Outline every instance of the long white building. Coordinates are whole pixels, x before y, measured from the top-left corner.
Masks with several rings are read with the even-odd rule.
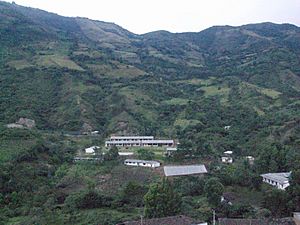
[[[155,140],[153,136],[112,136],[109,140],[105,142],[105,147],[110,147],[114,146],[121,147],[153,147],[170,146],[174,146],[174,140]]]
[[[263,177],[263,182],[267,183],[279,189],[284,190],[290,185],[289,182],[289,178],[291,174],[290,172],[285,172],[281,173],[273,173],[261,174],[262,179]]]
[[[133,166],[148,167],[155,168],[160,166],[160,162],[156,161],[141,160],[133,159],[126,159],[124,162],[124,164],[129,166]]]

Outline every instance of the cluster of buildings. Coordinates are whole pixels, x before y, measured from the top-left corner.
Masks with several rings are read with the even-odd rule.
[[[195,164],[197,165],[184,165],[168,166],[164,166],[163,168],[165,176],[169,177],[172,176],[181,176],[194,175],[198,175],[207,173],[207,169],[206,169],[205,165],[199,164]],[[125,165],[130,166],[144,167],[153,168],[157,168],[161,166],[160,162],[156,161],[145,160],[133,159],[126,159],[124,162]]]
[[[105,147],[111,147],[115,146],[120,147],[170,147],[175,145],[174,140],[162,140],[154,139],[154,136],[111,136],[110,139],[105,142]]]
[[[226,164],[230,164],[233,163],[233,155],[232,157],[233,151],[226,151],[223,154],[222,158],[221,156],[221,162]],[[255,158],[252,156],[245,156],[244,159],[248,161],[250,165],[253,165],[254,163]]]
[[[110,139],[105,142],[105,147],[111,147],[115,146],[120,147],[166,147],[165,154],[167,156],[171,156],[177,149],[174,140],[160,140],[154,139],[154,136],[111,136]],[[207,173],[207,168],[203,165],[182,165],[178,166],[165,166],[163,168],[165,176],[179,176],[186,175],[203,174]],[[273,186],[279,189],[284,190],[289,186],[289,178],[292,172],[284,172],[280,173],[274,173],[260,174],[264,182]],[[160,162],[152,160],[126,159],[124,162],[125,165],[130,166],[144,167],[153,168],[157,168],[161,166]],[[86,157],[76,157],[74,161],[87,160],[95,160],[95,158],[90,156],[94,156],[96,152],[101,147],[97,146],[92,146],[85,149]],[[229,164],[233,163],[233,156],[232,158],[233,151],[225,151],[221,158],[221,162],[224,163]],[[250,156],[246,156],[245,158],[250,164],[254,164],[254,157]],[[130,156],[134,154],[133,152],[120,152],[119,154],[123,156]],[[226,129],[230,129],[230,126],[224,128]]]

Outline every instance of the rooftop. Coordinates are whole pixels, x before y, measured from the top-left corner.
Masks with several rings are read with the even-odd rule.
[[[291,172],[284,172],[280,173],[273,173],[261,174],[262,177],[265,178],[275,181],[279,183],[285,183],[289,182],[289,178],[291,174]]]
[[[111,139],[154,139],[154,136],[111,136],[110,140]]]
[[[138,143],[136,144],[142,143],[147,144],[158,143],[162,144],[167,143],[172,143],[173,145],[174,141],[172,140],[119,140],[115,141],[117,140],[113,140],[111,141],[106,141],[106,143],[123,144],[133,144]]]
[[[195,222],[192,218],[185,216],[181,215],[179,216],[173,216],[160,218],[148,219],[143,219],[143,225],[190,225],[195,224]],[[141,220],[137,220],[139,221],[129,221],[118,224],[119,225],[139,225],[141,224]]]
[[[225,151],[224,154],[233,154],[233,151]]]
[[[207,173],[207,170],[205,166],[205,165],[200,164],[202,165],[190,165],[172,166],[164,166],[164,172],[166,176],[180,176],[185,175],[200,174]]]
[[[218,224],[221,225],[295,225],[295,223],[292,218],[288,218],[270,219],[239,219],[223,218],[219,218],[218,220]]]
[[[145,160],[131,159],[127,159],[123,162],[129,162],[144,163],[150,163],[148,164],[160,163],[157,161]]]

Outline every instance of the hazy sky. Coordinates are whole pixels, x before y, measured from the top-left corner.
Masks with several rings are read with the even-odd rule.
[[[139,34],[157,30],[166,30],[174,32],[199,31],[214,25],[238,25],[261,22],[290,23],[300,26],[300,0],[16,0],[16,4],[38,8],[53,12],[66,16],[77,16],[109,22],[113,22],[132,32]]]

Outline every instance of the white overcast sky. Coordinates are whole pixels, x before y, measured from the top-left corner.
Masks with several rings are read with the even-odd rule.
[[[300,0],[15,0],[16,4],[42,9],[62,15],[76,17],[76,16],[109,22],[113,22],[132,32],[139,34],[157,30],[167,30],[173,32],[183,32],[192,31],[197,32],[214,25],[240,25],[252,23],[266,22],[283,23],[291,23],[300,26]]]

